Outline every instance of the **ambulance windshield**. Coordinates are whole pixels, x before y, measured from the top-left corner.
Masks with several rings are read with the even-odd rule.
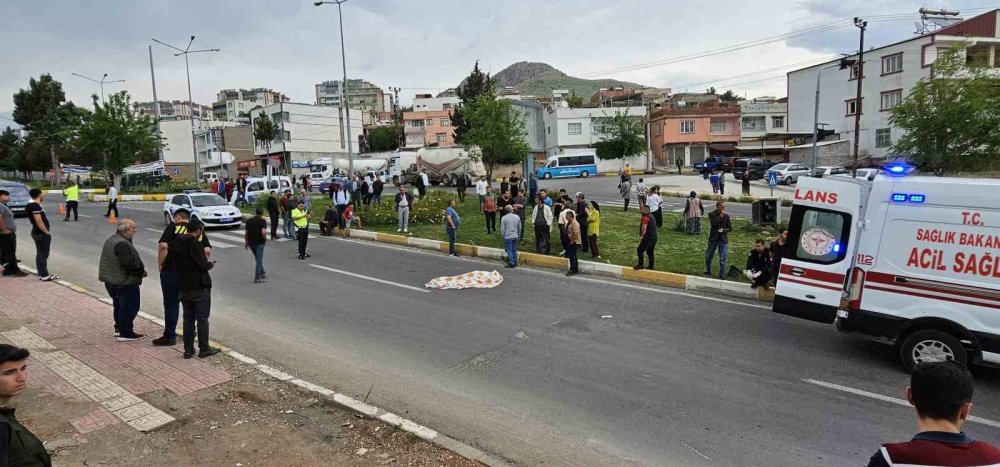
[[[794,242],[794,259],[823,264],[831,264],[842,260],[846,254],[846,245],[849,233],[850,216],[845,213],[821,209],[798,206],[793,209],[791,226],[788,238]]]

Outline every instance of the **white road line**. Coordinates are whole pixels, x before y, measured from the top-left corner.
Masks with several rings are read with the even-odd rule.
[[[147,227],[143,229],[152,232],[158,233],[162,233],[162,230],[155,229]]]
[[[209,238],[212,243],[213,249],[217,248],[222,249],[230,248],[243,245],[242,244],[242,239],[239,240],[241,243],[237,244],[227,243],[233,241],[238,241],[232,239],[226,238],[221,238],[216,235],[210,235]],[[143,229],[151,232],[162,233],[162,231],[155,229],[146,227],[148,228]],[[159,237],[151,239],[154,241],[158,241]]]
[[[905,400],[891,397],[871,392],[831,383],[812,379],[802,379],[802,381],[811,384],[874,399],[906,407],[913,407]],[[970,416],[967,420],[976,423],[996,428],[1000,428],[1000,422],[995,421],[974,416]]]
[[[385,280],[371,277],[349,272],[318,265],[310,264],[312,267],[353,277],[398,287],[423,293],[430,293],[428,290]]]
[[[79,217],[85,218],[89,218],[93,216],[83,214],[79,214]]]

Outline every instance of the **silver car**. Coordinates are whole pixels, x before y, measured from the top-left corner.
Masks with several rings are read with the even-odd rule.
[[[765,176],[765,181],[771,172],[776,173],[777,182],[786,185],[790,185],[796,182],[800,176],[809,176],[811,170],[806,166],[801,164],[789,163],[783,163],[772,166],[768,171],[768,175]]]

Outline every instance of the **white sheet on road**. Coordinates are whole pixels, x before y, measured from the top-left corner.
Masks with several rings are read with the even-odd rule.
[[[495,270],[490,272],[486,271],[474,271],[456,276],[445,276],[434,278],[425,285],[426,288],[435,289],[458,289],[481,288],[495,288],[503,282],[503,276]]]

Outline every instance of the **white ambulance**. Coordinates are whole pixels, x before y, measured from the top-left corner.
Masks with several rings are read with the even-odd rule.
[[[835,322],[838,330],[863,335],[897,346],[904,366],[910,371],[917,363],[953,360],[963,364],[1000,364],[1000,180],[904,176],[911,168],[896,163],[872,181],[844,177],[816,178],[802,177],[795,191],[786,249],[780,268],[772,311],[827,324]]]

